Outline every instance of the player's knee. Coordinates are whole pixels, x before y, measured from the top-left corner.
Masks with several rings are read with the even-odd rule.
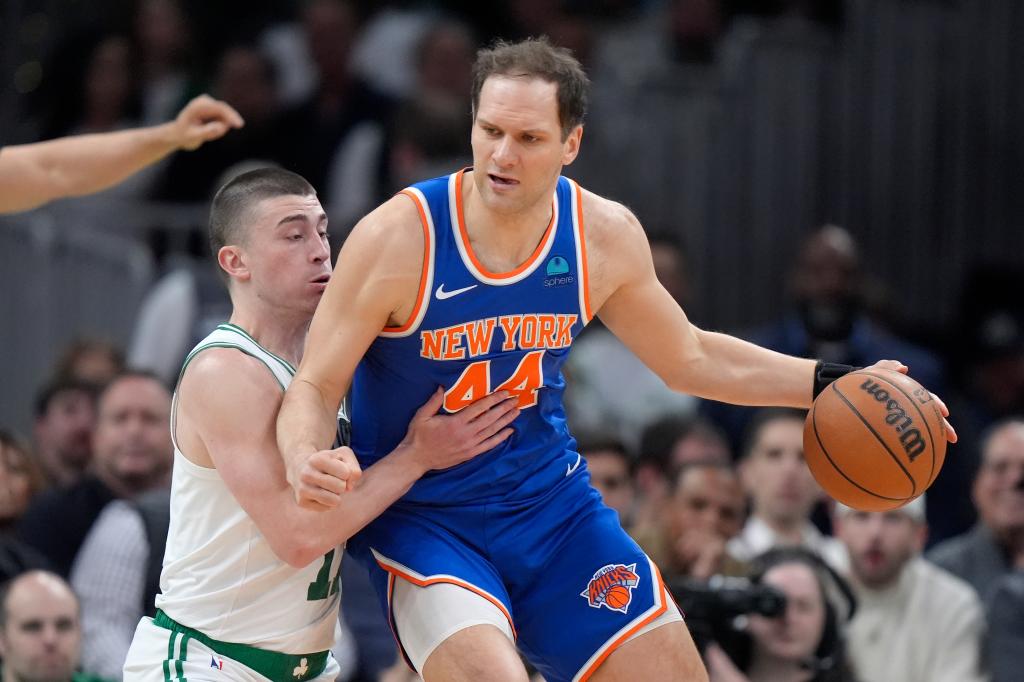
[[[457,631],[442,642],[427,658],[421,673],[426,682],[528,682],[528,676],[513,644],[500,629],[491,625],[476,625]]]
[[[708,676],[699,654],[687,629],[683,622],[679,621],[665,624],[630,640],[614,651],[590,679],[594,682],[630,682],[642,679],[658,680],[666,682],[708,682]]]

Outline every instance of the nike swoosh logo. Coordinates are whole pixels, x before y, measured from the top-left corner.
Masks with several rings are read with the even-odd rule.
[[[575,463],[571,465],[567,464],[567,468],[566,477],[572,474],[578,468],[580,464],[582,459],[580,454],[578,454],[577,459]]]
[[[463,288],[449,291],[444,291],[444,285],[443,283],[436,289],[435,295],[438,300],[444,300],[468,291],[477,287],[478,285],[474,284]]]

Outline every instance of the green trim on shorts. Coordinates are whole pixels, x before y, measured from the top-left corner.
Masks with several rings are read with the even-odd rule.
[[[185,635],[181,649],[183,659],[188,639],[195,639],[217,653],[240,663],[269,679],[282,682],[289,681],[302,682],[319,676],[326,668],[330,652],[326,651],[304,654],[287,654],[258,648],[242,644],[225,642],[213,639],[199,631],[187,627],[178,623],[158,609],[153,620],[154,624],[162,628]],[[165,681],[170,682],[169,662],[165,660]],[[176,636],[172,636],[169,646],[169,657],[173,655],[173,642]],[[180,662],[175,665],[179,678],[183,680]]]

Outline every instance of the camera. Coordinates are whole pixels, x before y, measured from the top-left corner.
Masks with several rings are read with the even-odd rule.
[[[738,618],[752,614],[768,617],[779,617],[786,609],[786,597],[782,592],[771,586],[753,583],[744,578],[716,576],[707,581],[684,579],[671,582],[668,586],[685,617],[688,628],[698,648],[703,653],[709,642],[715,642],[728,652],[732,648],[737,636],[736,622]]]

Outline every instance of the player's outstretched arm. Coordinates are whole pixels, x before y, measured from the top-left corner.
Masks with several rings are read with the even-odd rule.
[[[645,233],[636,218],[624,207],[588,193],[584,200],[585,210],[589,209],[587,245],[594,267],[590,275],[592,300],[604,324],[674,390],[708,399],[742,405],[808,408],[812,401],[816,361],[781,354],[726,334],[702,330],[693,325],[657,279]],[[905,372],[907,368],[895,361],[881,361],[880,366]],[[955,442],[956,434],[947,421],[947,434]],[[942,404],[944,416],[949,413]]]
[[[91,194],[110,187],[177,150],[192,150],[243,125],[242,117],[229,105],[202,94],[187,104],[174,120],[160,125],[114,132],[74,136],[36,143],[7,147],[0,151],[0,212],[15,212],[34,208],[54,199]]]
[[[179,384],[176,440],[183,453],[198,464],[216,467],[221,478],[281,559],[294,566],[304,566],[348,539],[407,491],[428,470],[453,466],[490,449],[512,434],[509,425],[518,413],[516,400],[504,393],[488,396],[455,415],[437,415],[444,395],[439,391],[415,414],[405,439],[394,451],[362,473],[349,448],[337,448],[324,478],[345,483],[350,489],[324,501],[333,506],[317,512],[296,505],[275,440],[275,423],[281,392],[271,374],[258,361],[232,349],[211,349],[195,357]]]
[[[316,508],[324,489],[303,479],[301,474],[308,464],[315,467],[325,462],[335,435],[338,407],[349,386],[357,364],[381,330],[408,312],[401,308],[412,306],[419,288],[424,249],[419,217],[411,200],[400,196],[392,199],[364,218],[353,230],[341,250],[334,273],[312,320],[303,359],[284,399],[277,422],[277,441],[299,504]]]

